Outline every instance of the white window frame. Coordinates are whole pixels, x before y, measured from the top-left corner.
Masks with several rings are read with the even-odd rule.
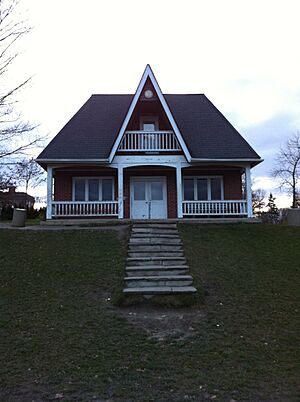
[[[150,122],[151,123],[153,122],[155,127],[155,131],[158,131],[159,129],[159,120],[158,116],[148,116],[142,115],[144,116],[140,116],[140,130],[143,131],[144,131],[143,127],[144,123]],[[145,132],[147,132],[146,130]]]
[[[194,201],[206,201],[204,200],[198,200],[198,192],[197,179],[207,179],[207,201],[211,201],[211,179],[215,178],[219,178],[221,181],[221,200],[224,200],[224,187],[223,176],[219,175],[210,175],[208,176],[183,176],[182,181],[182,189],[183,201],[190,201],[184,199],[184,183],[185,179],[193,179],[194,181]],[[218,200],[214,200],[212,201],[216,201]]]
[[[72,201],[75,201],[75,183],[76,179],[80,179],[85,180],[85,200],[81,202],[106,202],[102,200],[102,180],[105,179],[111,179],[112,181],[112,201],[116,200],[115,199],[115,180],[114,176],[77,176],[72,178]],[[99,200],[91,201],[88,200],[88,180],[92,180],[90,179],[98,179],[101,184],[101,186],[99,182]]]

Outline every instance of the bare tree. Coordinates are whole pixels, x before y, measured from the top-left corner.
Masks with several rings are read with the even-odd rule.
[[[252,207],[255,214],[259,216],[261,213],[263,208],[265,207],[266,191],[260,188],[259,188],[255,190],[252,190]]]
[[[30,79],[28,78],[19,83],[15,84],[11,88],[7,88],[7,72],[18,55],[16,47],[21,38],[29,32],[31,28],[27,26],[25,21],[18,19],[18,7],[20,0],[0,0],[0,158],[8,157],[12,155],[19,156],[36,147],[41,142],[42,138],[35,134],[34,130],[35,126],[23,120],[20,115],[15,109],[16,97],[21,89],[23,89]]]
[[[14,171],[14,177],[17,184],[20,185],[25,184],[25,192],[27,195],[29,186],[33,188],[37,186],[46,180],[44,170],[36,163],[34,159],[24,159],[20,162],[18,162]]]
[[[300,132],[296,132],[293,136],[288,139],[285,145],[281,147],[275,159],[275,167],[271,172],[273,177],[279,179],[280,187],[283,190],[292,195],[292,208],[297,208],[297,193],[298,185],[300,177]]]

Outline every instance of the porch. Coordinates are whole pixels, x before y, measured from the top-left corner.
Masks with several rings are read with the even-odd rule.
[[[242,218],[252,218],[252,206],[250,180],[250,170],[245,169],[247,197],[242,197],[241,168],[208,168],[187,165],[186,167],[178,166],[125,166],[114,168],[112,164],[111,167],[66,167],[48,168],[47,220],[76,219],[134,220],[145,219],[149,220],[162,219],[202,219],[219,219]]]
[[[100,217],[119,217],[118,206],[118,201],[92,202],[68,201],[52,201],[52,209],[51,218]],[[183,217],[207,217],[248,216],[246,200],[219,200],[217,201],[182,201],[181,206],[181,212]]]

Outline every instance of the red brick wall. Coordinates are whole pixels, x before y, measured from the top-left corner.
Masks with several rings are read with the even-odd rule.
[[[170,168],[154,167],[146,167],[144,168],[131,168],[125,169],[124,174],[124,218],[130,218],[130,177],[135,176],[165,176],[167,179],[167,198],[168,214],[168,218],[177,218],[177,201],[176,178],[176,173],[175,169]]]

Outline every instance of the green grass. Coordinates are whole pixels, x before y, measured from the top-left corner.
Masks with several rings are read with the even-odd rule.
[[[298,363],[300,359],[298,345],[300,233],[299,228],[256,225],[181,225],[180,230],[196,286],[206,290],[205,303],[200,306],[205,318],[195,326],[195,336],[183,339],[170,337],[161,341],[150,339],[143,330],[128,323],[112,306],[108,298],[119,301],[127,246],[111,232],[89,231],[25,232],[9,230],[0,230],[0,329],[1,333],[0,354],[0,401],[52,401],[56,394],[63,394],[62,401],[102,401],[108,399],[115,402],[207,400],[228,401],[297,401]]]

